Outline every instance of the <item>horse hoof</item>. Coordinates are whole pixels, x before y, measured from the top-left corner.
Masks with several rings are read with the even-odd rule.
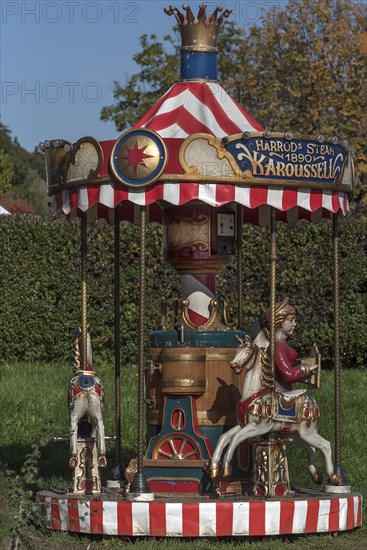
[[[230,477],[232,474],[232,469],[231,465],[225,465],[223,469],[223,474],[222,472],[223,477]]]
[[[340,484],[340,476],[337,474],[333,474],[330,479],[331,484],[337,486]]]
[[[100,455],[98,459],[98,464],[99,468],[105,468],[107,464],[107,461],[105,455]]]
[[[218,477],[220,473],[220,469],[219,466],[211,466],[209,471],[210,473],[210,477],[212,478],[216,478]]]
[[[312,479],[315,484],[320,485],[323,483],[323,476],[320,474],[316,473],[312,475]]]
[[[73,455],[73,457],[72,455],[69,461],[69,467],[73,469],[76,468],[77,464],[77,457]]]

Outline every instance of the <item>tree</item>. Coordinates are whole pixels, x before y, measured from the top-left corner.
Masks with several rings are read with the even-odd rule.
[[[271,10],[263,14],[258,25],[245,30],[226,22],[220,32],[218,46],[220,51],[218,66],[219,76],[228,92],[248,110],[258,121],[271,130],[291,130],[313,135],[323,134],[328,137],[335,135],[348,140],[354,146],[357,165],[357,172],[362,184],[356,195],[360,203],[367,210],[367,173],[365,137],[366,120],[365,115],[367,106],[364,76],[366,60],[366,46],[362,44],[366,34],[365,6],[350,0],[321,0],[313,2],[306,0],[290,0],[285,4],[275,4]],[[115,80],[114,87],[114,104],[102,109],[101,120],[113,120],[119,132],[131,127],[177,79],[179,43],[177,27],[174,36],[165,36],[161,43],[155,35],[141,37],[141,52],[135,55],[134,59],[141,69],[128,80],[125,86]]]
[[[114,120],[117,131],[122,131],[135,123],[139,117],[149,109],[159,97],[163,95],[178,78],[179,63],[177,63],[179,48],[170,35],[165,36],[162,43],[157,41],[157,37],[154,33],[149,37],[145,34],[140,37],[141,52],[133,56],[134,61],[141,67],[141,71],[131,77],[123,88],[118,81],[114,81],[114,93],[115,105],[103,108],[101,112],[101,120]],[[173,48],[173,53],[167,53],[166,48]]]
[[[11,189],[14,172],[13,167],[13,163],[11,159],[7,153],[0,149],[0,197],[2,196]]]
[[[10,129],[0,122],[0,194],[3,205],[7,204],[9,208],[12,212],[35,212],[41,215],[46,215],[49,210],[46,189],[44,159],[38,154],[29,152],[22,148],[17,138],[12,139]]]
[[[363,38],[366,30],[365,6],[348,0],[321,0],[317,2],[290,0],[284,9],[277,9],[263,17],[261,27],[252,27],[248,37],[248,42],[243,49],[243,55],[248,50],[248,59],[253,71],[252,77],[247,82],[243,99],[258,118],[270,129],[301,131],[313,135],[338,136],[349,141],[355,149],[359,176],[363,180],[365,204],[367,208],[367,174],[365,138],[366,124],[365,114],[367,105],[364,76]]]

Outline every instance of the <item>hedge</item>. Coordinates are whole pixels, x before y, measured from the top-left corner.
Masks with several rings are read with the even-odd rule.
[[[80,322],[80,228],[77,220],[69,223],[62,219],[46,219],[28,215],[0,216],[0,277],[1,299],[0,324],[0,360],[7,361],[66,362],[70,359],[74,329]],[[331,223],[326,221],[316,225],[299,224],[293,228],[279,223],[277,292],[279,297],[287,295],[297,304],[297,333],[294,345],[304,354],[314,341],[318,343],[326,367],[331,366],[333,354],[332,235]],[[367,244],[366,221],[350,219],[341,223],[340,261],[341,289],[340,345],[342,364],[347,367],[365,367],[367,356],[367,341],[365,334],[367,323],[367,269],[366,252]],[[95,361],[113,361],[114,343],[114,246],[113,229],[101,220],[88,227],[88,319],[91,325]],[[121,223],[121,351],[123,363],[136,364],[137,354],[139,247],[139,229],[127,223]],[[243,230],[244,296],[245,325],[247,329],[269,304],[269,237],[266,229],[246,225]],[[164,262],[161,248],[162,228],[151,223],[148,227],[146,277],[147,293],[146,332],[160,327],[161,301],[171,304],[180,297],[180,279],[171,267]],[[218,277],[218,295],[228,300],[230,323],[236,325],[236,268],[233,262]]]

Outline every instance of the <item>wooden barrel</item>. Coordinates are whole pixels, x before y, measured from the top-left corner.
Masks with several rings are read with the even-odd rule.
[[[151,401],[151,405],[147,411],[148,425],[161,425],[165,395],[191,395],[195,396],[197,420],[199,425],[213,426],[234,425],[236,404],[241,396],[244,375],[239,376],[230,368],[229,363],[234,357],[237,349],[229,348],[212,348],[185,347],[181,348],[149,348],[147,357],[152,361],[153,369],[147,377],[147,396]]]
[[[176,348],[160,348],[158,354],[154,353],[155,358],[151,357],[154,363],[159,365],[160,379],[160,389],[163,394],[168,395],[200,395],[204,393],[206,388],[205,369],[205,361],[206,357],[201,348],[186,349]],[[156,352],[159,350],[152,350]]]

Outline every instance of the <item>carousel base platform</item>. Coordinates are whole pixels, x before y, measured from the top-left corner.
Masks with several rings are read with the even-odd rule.
[[[300,491],[297,497],[273,499],[240,497],[236,498],[222,497],[218,498],[202,497],[166,497],[156,496],[153,502],[128,502],[125,497],[102,493],[100,497],[84,495],[80,496],[49,490],[38,492],[43,514],[49,529],[79,533],[127,537],[257,537],[276,535],[302,535],[307,534],[346,531],[361,526],[362,520],[362,498],[360,494],[353,493],[343,494],[329,494],[322,491],[305,490]]]

